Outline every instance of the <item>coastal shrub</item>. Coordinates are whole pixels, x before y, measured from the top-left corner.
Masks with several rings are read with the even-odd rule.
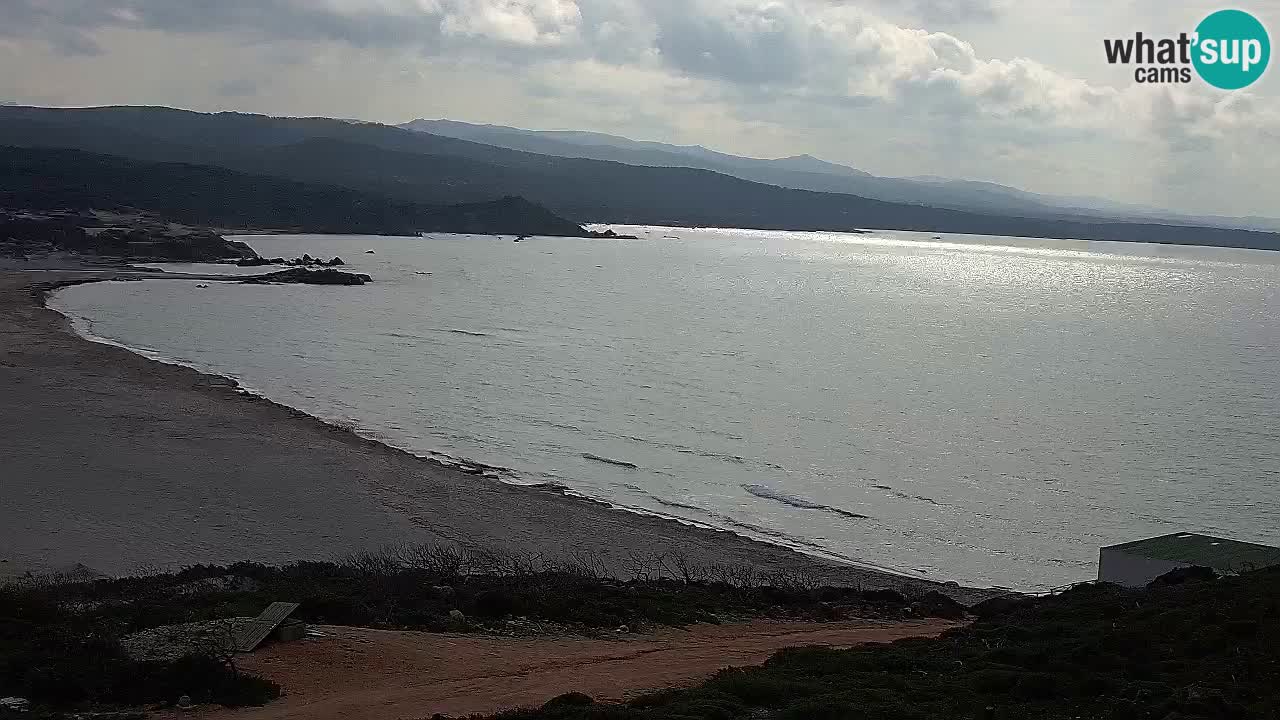
[[[585,720],[590,717],[623,720],[670,720],[698,718],[759,719],[948,720],[1240,720],[1280,716],[1280,567],[1236,577],[1194,579],[1137,590],[1097,584],[1053,595],[1004,604],[970,626],[954,629],[935,639],[919,638],[849,649],[801,648],[779,651],[760,666],[722,671],[695,688],[657,691],[625,703],[526,711],[520,720]]]
[[[530,620],[560,630],[615,632],[656,624],[676,626],[750,618],[830,620],[847,616],[903,618],[905,601],[885,605],[884,596],[854,588],[819,587],[804,577],[764,575],[738,567],[696,568],[679,556],[635,557],[636,577],[623,581],[606,573],[599,559],[585,552],[563,562],[452,547],[402,546],[375,553],[362,553],[340,562],[299,562],[281,568],[246,562],[223,567],[202,565],[122,579],[79,580],[27,578],[0,589],[0,695],[18,695],[63,707],[110,706],[173,701],[183,693],[197,700],[236,705],[261,703],[280,691],[270,683],[240,673],[219,658],[195,657],[162,664],[134,662],[120,648],[121,637],[160,626],[255,615],[277,599],[301,603],[294,617],[312,623],[426,630],[524,632]],[[813,691],[805,678],[766,682],[729,672],[702,696],[676,702],[688,717],[727,717],[770,696],[800,697]],[[629,710],[592,704],[590,717],[611,717]],[[465,625],[450,618],[455,611],[464,614]],[[573,706],[556,712],[579,712]]]
[[[188,656],[169,662],[138,662],[128,657],[120,646],[120,638],[137,619],[114,604],[68,603],[59,594],[59,588],[0,587],[0,696],[22,696],[41,706],[57,708],[68,707],[127,706],[172,702],[185,693],[199,701],[233,705],[260,705],[278,696],[279,688],[266,680],[240,673],[219,658]]]
[[[111,622],[126,632],[158,626],[233,616],[254,616],[270,602],[283,599],[301,603],[295,617],[311,623],[438,630],[446,626],[449,613],[457,609],[476,622],[470,625],[477,630],[515,616],[588,629],[609,629],[646,623],[675,626],[718,622],[723,618],[834,620],[846,617],[904,617],[904,607],[883,604],[881,596],[848,588],[810,587],[799,579],[788,585],[773,577],[766,585],[743,586],[720,579],[683,580],[683,576],[705,578],[713,573],[678,564],[679,570],[648,570],[646,578],[623,581],[603,574],[597,562],[585,556],[568,563],[547,563],[538,559],[427,546],[405,546],[378,553],[363,553],[343,562],[302,562],[279,568],[244,562],[226,567],[199,566],[144,577],[57,585],[55,592],[69,602],[92,605],[94,616]],[[720,569],[718,577],[738,577],[732,570]]]

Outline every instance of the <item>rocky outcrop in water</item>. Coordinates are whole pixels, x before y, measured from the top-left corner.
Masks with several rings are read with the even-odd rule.
[[[586,237],[601,239],[638,239],[638,237],[634,235],[625,235],[616,233],[613,229],[607,229],[603,231],[587,231]]]
[[[305,253],[302,257],[288,260],[282,257],[268,259],[260,257],[246,258],[235,263],[242,267],[253,267],[271,265],[285,265],[295,267],[333,267],[346,265],[340,257],[335,257],[327,261],[317,257],[313,257]]]
[[[244,279],[240,282],[247,284],[264,284],[279,283],[329,285],[362,285],[373,281],[369,275],[356,273],[349,273],[331,269],[315,270],[299,267]]]

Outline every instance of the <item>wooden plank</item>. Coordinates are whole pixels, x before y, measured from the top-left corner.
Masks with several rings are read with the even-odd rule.
[[[252,621],[246,624],[237,634],[235,641],[235,649],[239,652],[252,652],[260,644],[293,612],[299,607],[299,603],[274,602]]]

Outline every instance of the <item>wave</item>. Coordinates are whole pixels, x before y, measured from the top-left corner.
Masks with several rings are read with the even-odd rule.
[[[449,329],[448,332],[452,333],[459,334],[476,337],[490,337],[487,333],[478,332],[459,329]]]
[[[704,508],[698,506],[665,499],[658,496],[646,493],[647,496],[656,502],[664,506],[681,509],[698,511],[713,516],[717,514]]]
[[[791,496],[763,485],[743,484],[743,489],[754,496],[772,500],[797,508],[823,511],[855,519],[868,519],[869,516],[832,506],[815,502],[802,498]]]
[[[925,496],[911,494],[898,491],[889,486],[878,484],[874,484],[869,487],[871,487],[882,490],[888,491],[891,496],[906,500],[914,500],[924,502],[935,506],[942,507],[947,505],[936,500]]]
[[[636,469],[639,467],[635,464],[627,461],[613,459],[592,454],[593,453],[581,453],[582,457],[586,459],[632,469]]]
[[[575,425],[565,423],[561,423],[542,418],[525,415],[520,417],[521,421],[531,424],[554,428],[579,433],[583,432],[582,428]]]
[[[678,510],[693,511],[710,519],[710,522],[696,520],[680,514],[669,514],[646,508],[610,502],[611,506],[621,509],[666,518],[689,525],[730,533],[789,548],[812,556],[828,558],[837,562],[900,576],[928,579],[928,572],[878,564],[844,554],[818,543],[795,536],[776,528],[770,528],[737,519],[729,515],[706,508],[662,498],[645,492],[646,497],[660,505]]]
[[[741,465],[754,465],[778,471],[786,472],[785,468],[780,465],[765,460],[746,458],[741,456],[701,449],[677,443],[663,441],[632,435],[622,435],[610,434],[616,437],[641,444],[673,451],[680,454],[696,456]]]

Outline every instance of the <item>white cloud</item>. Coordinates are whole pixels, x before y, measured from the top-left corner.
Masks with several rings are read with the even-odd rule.
[[[466,0],[454,3],[443,14],[441,23],[445,34],[466,37],[480,37],[521,46],[552,45],[566,44],[576,38],[581,17],[577,4],[571,0],[544,0],[495,2],[483,0]]]

